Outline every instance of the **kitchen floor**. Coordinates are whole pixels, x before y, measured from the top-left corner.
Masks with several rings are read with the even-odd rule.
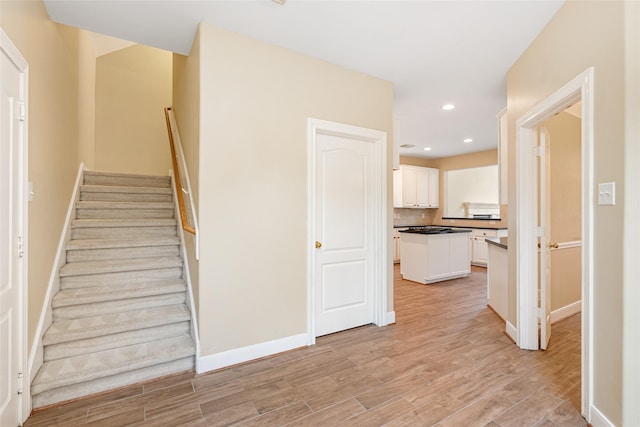
[[[97,425],[192,426],[318,426],[341,425],[366,426],[587,426],[580,414],[580,316],[576,315],[554,325],[550,349],[545,352],[522,351],[504,335],[504,324],[486,305],[486,269],[473,267],[470,277],[429,285],[422,285],[402,280],[395,265],[395,290],[396,324],[385,328],[367,326],[319,338],[315,346],[289,352],[247,364],[196,377],[189,373],[134,386],[37,412],[27,421],[26,426],[62,425],[67,426]]]

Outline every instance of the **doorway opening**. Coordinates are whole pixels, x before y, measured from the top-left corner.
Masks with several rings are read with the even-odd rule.
[[[593,68],[589,68],[516,121],[516,157],[517,161],[516,202],[518,231],[516,238],[516,247],[518,255],[516,262],[516,307],[517,325],[516,342],[521,349],[538,350],[546,337],[539,337],[539,321],[542,326],[540,331],[550,324],[550,305],[546,297],[540,298],[539,279],[548,272],[539,268],[546,268],[543,257],[538,255],[538,243],[548,252],[548,237],[543,224],[539,224],[539,213],[547,207],[541,205],[546,197],[539,197],[538,188],[539,174],[547,172],[539,170],[539,160],[545,150],[539,148],[539,141],[545,139],[539,132],[544,123],[576,103],[581,102],[581,139],[580,146],[581,158],[580,167],[581,171],[580,232],[582,247],[580,256],[581,328],[581,413],[589,421],[592,395],[592,382],[592,321],[591,308],[593,289],[593,163]]]

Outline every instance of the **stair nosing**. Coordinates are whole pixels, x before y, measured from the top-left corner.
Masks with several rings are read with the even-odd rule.
[[[177,279],[174,283],[154,284],[156,283],[143,282],[130,285],[123,285],[117,288],[106,286],[102,286],[83,288],[64,289],[58,292],[52,299],[52,309],[64,307],[69,307],[78,305],[91,304],[125,299],[142,298],[150,296],[176,293],[186,291],[186,285],[183,279]]]

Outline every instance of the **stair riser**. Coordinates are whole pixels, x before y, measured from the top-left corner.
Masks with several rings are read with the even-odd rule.
[[[107,175],[91,174],[85,173],[83,184],[88,185],[129,186],[132,187],[151,187],[170,188],[170,179],[167,177],[154,178],[150,177],[141,177],[119,176]]]
[[[133,209],[129,210],[121,209],[92,209],[76,208],[76,214],[78,219],[158,219],[170,219],[174,218],[174,209]]]
[[[97,337],[52,345],[48,345],[44,347],[44,361],[56,360],[62,358],[69,357],[101,351],[163,339],[175,337],[189,333],[190,329],[189,321],[169,324],[151,328],[139,329],[132,331]]]
[[[195,366],[194,357],[193,356],[162,364],[152,366],[132,372],[127,372],[74,385],[52,389],[33,395],[32,405],[34,409],[43,407],[95,394],[109,390],[134,384],[160,377],[181,372],[193,370]]]
[[[103,201],[126,202],[155,202],[153,203],[161,202],[168,203],[172,202],[172,194],[160,194],[138,193],[121,193],[99,192],[80,192],[80,201]]]
[[[179,246],[173,245],[171,246],[156,246],[125,248],[99,249],[73,250],[67,250],[67,262],[79,262],[103,260],[139,258],[164,257],[180,256]]]
[[[82,228],[74,228],[72,231],[72,239],[87,239],[104,238],[108,239],[127,238],[133,239],[137,238],[154,237],[173,237],[177,236],[175,226],[171,227],[98,227],[94,228],[90,227]]]
[[[182,278],[183,274],[182,268],[159,268],[161,269],[146,270],[142,273],[136,271],[132,272],[126,272],[110,273],[76,276],[62,277],[60,283],[61,289],[65,289],[89,287],[100,286],[116,286],[123,283],[141,283],[153,279],[159,279]]]
[[[180,293],[129,299],[89,304],[76,305],[68,307],[53,308],[53,321],[68,319],[74,319],[91,317],[142,309],[156,307],[185,303],[185,292]]]

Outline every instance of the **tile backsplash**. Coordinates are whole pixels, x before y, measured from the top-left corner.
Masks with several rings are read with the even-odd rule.
[[[394,208],[394,218],[393,222],[394,226],[400,226],[431,225],[436,211],[436,209],[418,209],[398,208]]]

